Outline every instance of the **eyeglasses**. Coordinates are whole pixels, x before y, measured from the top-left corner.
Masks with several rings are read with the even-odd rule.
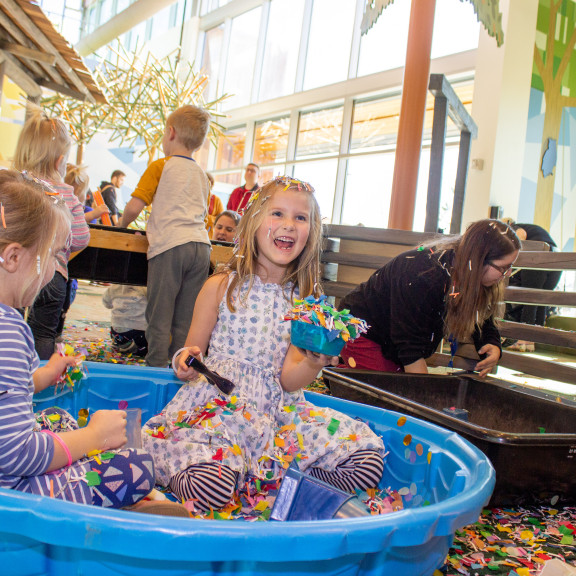
[[[486,263],[499,272],[503,276],[510,276],[512,273],[513,262],[507,266],[500,266],[490,261]]]

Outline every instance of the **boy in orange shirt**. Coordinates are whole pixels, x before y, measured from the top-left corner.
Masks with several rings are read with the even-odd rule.
[[[192,155],[204,142],[210,123],[210,113],[196,106],[186,105],[173,112],[167,119],[162,145],[166,157],[149,164],[125,209],[119,226],[126,227],[136,219],[145,206],[152,204],[151,215],[147,223],[148,253],[148,301],[146,310],[148,351],[146,361],[149,366],[166,367],[175,352],[184,346],[190,325],[197,295],[208,275],[211,248],[204,221],[206,216],[209,185],[205,172],[193,160]]]

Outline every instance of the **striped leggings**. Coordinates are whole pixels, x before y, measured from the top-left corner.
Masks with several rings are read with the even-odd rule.
[[[231,500],[237,484],[238,474],[230,468],[216,463],[202,463],[194,465],[172,477],[169,486],[172,491],[179,499],[184,501],[193,500],[196,508],[205,511],[222,509]],[[309,469],[309,475],[328,483],[344,491],[352,493],[357,489],[364,490],[377,487],[382,475],[385,463],[379,453],[373,450],[362,450],[354,453],[347,459],[338,465],[334,471],[328,471],[318,468]]]

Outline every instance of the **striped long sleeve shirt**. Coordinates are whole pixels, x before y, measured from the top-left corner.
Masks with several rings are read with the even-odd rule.
[[[49,435],[35,432],[35,421],[32,400],[34,389],[33,374],[40,364],[35,349],[31,330],[18,312],[10,307],[0,304],[0,487],[18,489],[22,481],[26,482],[27,477],[44,474],[53,458],[54,450],[53,440]]]
[[[58,183],[50,182],[51,186],[62,195],[72,216],[71,235],[71,243],[70,248],[58,253],[56,258],[57,262],[56,270],[68,280],[68,274],[67,265],[71,252],[75,252],[81,250],[87,246],[90,239],[90,231],[85,219],[83,206],[79,201],[74,194],[73,187],[63,183]]]

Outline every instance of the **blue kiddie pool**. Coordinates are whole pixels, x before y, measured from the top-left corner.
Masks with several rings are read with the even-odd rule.
[[[202,575],[358,575],[429,576],[443,564],[456,530],[477,520],[483,506],[489,499],[495,483],[494,469],[479,450],[456,434],[429,423],[397,413],[311,393],[308,397],[319,406],[333,408],[367,421],[383,438],[389,454],[381,487],[390,487],[410,496],[402,511],[380,516],[309,522],[248,522],[170,518],[87,506],[0,489],[0,564],[3,572],[12,576],[65,575],[97,576],[112,575],[165,576]],[[93,363],[86,363],[90,375],[72,392],[66,391],[55,396],[53,391],[46,391],[37,397],[36,410],[57,405],[77,415],[79,409],[116,408],[120,400],[127,400],[130,408],[141,407],[143,421],[160,410],[179,388],[179,382],[169,370]]]

